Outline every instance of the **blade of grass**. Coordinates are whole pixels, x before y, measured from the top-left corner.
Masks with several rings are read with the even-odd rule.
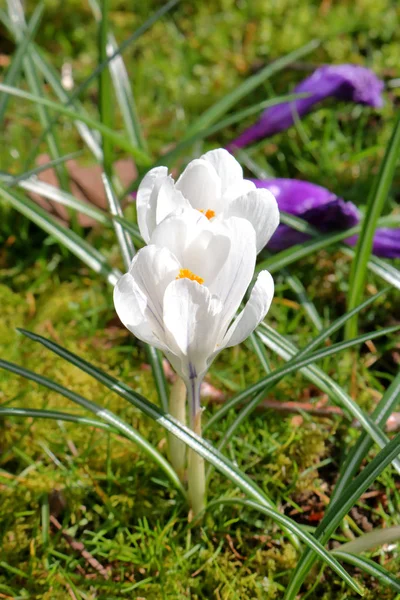
[[[68,161],[82,155],[82,151],[76,151],[60,157],[54,160],[49,161],[42,165],[36,167],[17,176],[13,176],[4,174],[0,174],[0,178],[2,178],[6,182],[9,187],[13,187],[22,181],[39,174],[44,171],[60,164]]]
[[[46,107],[42,104],[37,103],[36,107],[42,127],[47,131],[46,140],[50,154],[53,159],[58,159],[61,155],[58,138],[55,128],[50,126],[50,118]],[[8,10],[11,22],[14,24],[14,34],[18,44],[22,42],[26,33],[26,25],[23,7],[20,0],[7,0]],[[29,53],[26,53],[23,58],[23,68],[28,85],[32,93],[39,97],[45,95],[43,83],[40,79],[35,66]],[[64,164],[60,164],[55,168],[61,187],[67,190],[69,189],[69,176]]]
[[[86,124],[91,128],[100,131],[104,137],[107,137],[119,147],[132,154],[138,164],[146,166],[151,163],[150,158],[141,150],[131,144],[124,136],[105,126],[100,122],[95,120],[55,102],[24,91],[13,87],[0,84],[0,90],[11,95],[22,98],[47,107],[59,113]]]
[[[278,338],[278,333],[275,338],[282,340],[280,345],[286,349],[283,355],[283,359],[288,360],[287,367],[293,364],[294,359],[298,360],[307,356],[335,332],[341,328],[352,315],[371,305],[374,301],[388,291],[385,289],[372,296],[353,309],[353,311],[349,312],[335,320],[334,322],[324,329],[305,346],[302,350],[298,350],[295,346],[282,337]],[[233,408],[245,401],[253,394],[259,391],[258,383],[249,387],[225,402],[223,406],[218,410],[205,426],[204,431],[211,427],[222,418]],[[263,323],[255,333],[260,337],[260,332],[264,330]],[[274,331],[267,327],[268,332]],[[264,382],[265,379],[259,380]]]
[[[186,497],[186,493],[177,475],[165,458],[159,453],[157,449],[138,433],[135,429],[125,422],[112,412],[68,389],[47,378],[13,363],[6,361],[0,359],[0,368],[1,368],[35,382],[48,388],[62,395],[82,407],[91,412],[110,425],[139,446],[146,454],[150,458],[162,469],[176,488]]]
[[[213,135],[219,131],[238,122],[242,122],[246,118],[254,114],[259,113],[267,108],[286,102],[290,102],[301,98],[308,97],[308,93],[304,94],[289,94],[276,97],[255,104],[243,110],[238,111],[226,117],[215,124],[200,130],[189,137],[186,137],[173,148],[161,156],[155,166],[160,164],[165,165],[169,165],[174,160],[182,154],[182,152],[199,140],[202,140]]]
[[[154,378],[157,392],[161,407],[167,414],[169,410],[169,399],[168,388],[165,376],[162,362],[163,360],[161,353],[155,348],[147,344],[146,346],[147,356],[152,369],[152,373]]]
[[[17,329],[24,335],[35,342],[39,343],[91,376],[111,390],[126,400],[194,450],[213,465],[240,489],[251,498],[263,505],[275,509],[273,503],[263,491],[245,474],[238,469],[206,440],[198,436],[185,426],[122,382],[113,377],[54,342],[32,332],[22,329]],[[298,539],[289,532],[288,537],[298,549]]]
[[[40,418],[70,422],[80,425],[85,425],[108,431],[112,433],[115,433],[126,437],[124,433],[119,431],[108,423],[74,414],[51,410],[18,408],[8,407],[6,408],[0,407],[0,417],[13,417],[36,418]]]
[[[351,565],[358,568],[379,581],[386,586],[390,587],[398,593],[400,592],[400,581],[380,565],[373,561],[365,557],[356,556],[350,553],[344,552],[338,549],[331,552],[334,556]]]
[[[92,218],[99,223],[112,228],[114,221],[120,224],[125,231],[129,233],[133,240],[140,245],[144,243],[139,231],[137,225],[118,215],[111,216],[95,206],[79,199],[68,193],[63,191],[56,187],[38,180],[32,179],[33,180],[22,181],[17,185],[24,190],[36,193],[46,198],[54,201],[78,211]],[[4,177],[0,176],[0,180],[7,184],[10,180],[10,176]]]
[[[146,145],[143,136],[130,81],[124,62],[120,53],[116,54],[118,55],[108,64],[119,106],[124,121],[125,131],[132,144],[146,151]],[[112,33],[109,31],[107,38],[107,55],[101,58],[103,60],[114,53],[118,50],[118,46]],[[102,12],[97,0],[88,0],[95,18],[99,23],[102,18]]]
[[[400,525],[388,528],[375,530],[375,529],[349,542],[340,545],[335,551],[345,552],[353,554],[358,554],[382,545],[392,543],[400,540]]]
[[[349,310],[360,302],[364,291],[368,260],[371,254],[374,235],[379,217],[386,202],[400,153],[400,114],[388,145],[377,176],[374,181],[368,201],[366,214],[363,220],[360,234],[357,243],[355,251],[355,258],[352,263],[349,281],[349,290],[347,302]],[[347,339],[356,335],[358,327],[358,320],[356,315],[346,324],[345,333]]]
[[[368,269],[376,274],[389,284],[392,285],[398,289],[400,289],[400,271],[385,261],[375,256],[371,256],[368,261]],[[281,222],[289,226],[298,231],[311,235],[312,237],[316,237],[320,236],[320,232],[305,221],[296,216],[281,211],[280,216]],[[345,254],[352,257],[354,260],[355,255],[355,251],[344,244],[339,243],[340,250]],[[387,217],[379,218],[378,225],[383,227],[388,226]],[[361,224],[357,226],[361,229]],[[389,222],[391,219],[389,216]]]
[[[339,565],[328,560],[327,555],[332,556],[314,537],[307,533],[302,529],[297,527],[296,532],[299,538],[313,551],[318,551],[321,559],[323,554],[323,560],[358,594],[363,595],[363,592],[358,583]],[[208,511],[213,508],[223,505],[233,505],[238,504],[247,508],[255,510],[267,516],[280,525],[289,528],[293,528],[293,522],[289,518],[266,507],[262,506],[255,502],[238,498],[222,498],[208,503],[206,510]]]
[[[320,45],[320,40],[312,40],[312,41],[281,58],[276,60],[254,75],[249,77],[236,88],[227,94],[208,109],[188,128],[185,138],[189,138],[201,130],[211,126],[235,104],[255,89],[274,74],[282,70],[290,64],[298,60],[316,49]]]
[[[323,545],[327,542],[342,520],[361,496],[379,476],[390,463],[399,455],[400,449],[400,433],[396,437],[391,440],[363,470],[357,477],[348,487],[333,505],[331,510],[328,516],[324,517],[320,524],[315,531],[315,536]],[[295,600],[295,599],[300,588],[311,568],[317,558],[313,551],[306,549],[302,555],[292,576],[286,591],[285,600]]]
[[[77,114],[89,116],[82,104],[78,100],[70,101],[70,96],[62,85],[58,72],[53,67],[46,59],[41,49],[37,48],[35,44],[31,44],[30,49],[34,61],[36,66],[50,86],[60,101],[65,104],[70,104]],[[80,121],[74,120],[74,124],[82,139],[98,162],[102,162],[103,158],[100,142],[100,136],[96,130],[92,130],[84,123]],[[32,160],[37,153],[37,149],[40,145],[45,132],[44,132],[32,149],[28,157],[28,162]],[[52,120],[56,124],[58,117]]]
[[[336,232],[318,236],[313,239],[286,249],[258,263],[255,272],[256,274],[265,269],[269,270],[272,273],[279,271],[285,267],[322,249],[324,249],[358,232],[362,226],[358,225],[346,231]]]
[[[400,290],[400,271],[394,267],[390,264],[379,258],[374,256],[371,256],[368,262],[368,268],[374,273],[380,277],[386,282]],[[353,261],[355,258],[355,252],[353,249],[342,247],[341,251],[345,254],[352,257]]]
[[[110,73],[108,69],[104,69],[99,75],[98,85],[99,87],[99,110],[101,123],[109,129],[113,129],[113,100],[111,86]],[[108,30],[108,20],[109,0],[101,0],[102,9],[101,14],[101,18],[99,22],[98,41],[99,62],[103,62],[107,56]],[[103,135],[102,139],[103,161],[103,169],[108,178],[112,176],[113,154],[113,147],[110,139]]]
[[[285,267],[282,272],[282,273],[285,278],[285,280],[297,296],[302,307],[317,331],[321,332],[323,328],[323,324],[318,312],[314,304],[310,299],[307,293],[305,288],[300,280],[297,276],[293,276]]]
[[[272,372],[268,357],[264,346],[256,334],[253,331],[249,338],[249,343],[259,360],[265,372],[268,374]]]
[[[114,228],[119,245],[125,269],[128,270],[133,257],[135,253],[135,249],[131,238],[127,232],[124,229],[120,223],[114,221]],[[118,216],[122,218],[122,209],[117,199],[110,180],[104,172],[102,175],[103,183],[108,201],[109,209],[112,216]]]
[[[3,79],[3,83],[10,86],[14,86],[19,78],[22,68],[22,63],[27,51],[28,46],[35,37],[41,22],[44,9],[43,3],[39,3],[36,7],[26,28],[24,37],[17,43],[17,47],[14,53],[9,67]],[[0,126],[2,126],[9,99],[9,95],[5,94],[0,97]]]
[[[55,238],[59,243],[67,248],[76,256],[97,273],[101,274],[107,279],[110,284],[115,285],[121,274],[117,269],[113,269],[108,263],[104,256],[74,232],[59,224],[59,222],[31,200],[18,195],[14,192],[8,190],[0,184],[0,196],[9,203],[19,212],[35,223],[42,229]]]

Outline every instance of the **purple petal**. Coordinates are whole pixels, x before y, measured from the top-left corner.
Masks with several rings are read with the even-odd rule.
[[[268,179],[266,180],[253,180],[257,187],[265,188],[272,192],[277,200],[280,210],[300,217],[324,233],[349,229],[358,224],[360,220],[360,214],[357,208],[353,203],[345,201],[326,189],[310,182],[292,179]],[[400,258],[400,229],[380,228],[375,233],[373,247],[373,254],[387,258]],[[293,245],[302,243],[311,238],[307,235],[281,223],[268,244],[268,248],[274,251],[281,251]],[[347,244],[355,246],[358,236],[353,236],[344,240]]]
[[[350,64],[332,65],[320,67],[293,89],[293,93],[309,93],[309,97],[299,99],[292,102],[286,102],[267,109],[256,124],[246,130],[227,147],[231,150],[243,147],[258,139],[268,137],[288,128],[294,123],[294,115],[301,117],[309,112],[313,105],[330,96],[343,100],[359,103],[378,108],[383,105],[382,93],[384,86],[383,82],[368,68]]]

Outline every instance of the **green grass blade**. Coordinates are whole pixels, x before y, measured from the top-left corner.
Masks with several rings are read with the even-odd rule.
[[[40,418],[70,422],[80,425],[92,426],[93,427],[122,435],[126,437],[124,433],[118,431],[116,428],[105,422],[69,413],[51,410],[36,409],[16,408],[11,407],[5,408],[0,407],[0,417],[13,417],[36,418]]]
[[[114,114],[113,107],[113,98],[111,86],[111,80],[109,70],[105,69],[99,75],[99,110],[101,123],[109,129],[113,129]],[[101,0],[102,7],[101,18],[99,22],[98,43],[99,61],[103,62],[107,57],[108,29],[108,20],[109,0]],[[103,166],[105,172],[108,177],[112,177],[113,153],[113,149],[111,141],[107,136],[102,136]]]
[[[333,563],[328,557],[332,558],[332,553],[330,553],[311,535],[307,533],[299,525],[294,526],[292,520],[282,514],[260,505],[256,502],[235,498],[222,498],[218,500],[210,502],[207,507],[207,511],[215,507],[223,505],[233,505],[238,504],[247,508],[256,510],[267,516],[280,525],[292,530],[312,551],[318,552],[319,556],[323,560],[358,594],[363,595],[363,592],[359,585],[341,566],[338,562]]]
[[[18,329],[22,334],[34,341],[39,343],[91,376],[111,390],[126,400],[194,450],[240,488],[244,493],[264,506],[275,508],[272,502],[268,497],[246,474],[242,472],[220,453],[206,440],[198,436],[185,426],[122,382],[113,377],[59,345],[39,335],[23,329]],[[288,535],[294,545],[298,547],[297,539],[289,531]]]
[[[362,310],[370,305],[388,290],[382,290],[362,303],[352,311],[340,317],[313,339],[300,351],[295,348],[294,345],[287,341],[281,336],[281,345],[287,349],[283,356],[288,361],[287,366],[292,365],[294,360],[298,360],[305,357],[332,335],[336,331],[340,329],[353,314]],[[224,403],[223,407],[218,410],[205,426],[204,431],[213,425],[222,418],[233,408],[247,399],[252,395],[259,392],[258,383],[236,395]],[[261,331],[264,331],[263,324],[257,331],[258,337]],[[275,341],[279,338],[275,331]],[[266,330],[271,333],[273,331],[269,328]]]
[[[148,166],[151,162],[149,156],[141,150],[133,145],[122,135],[107,127],[100,122],[86,116],[58,103],[52,101],[10,86],[0,84],[0,90],[11,95],[22,98],[47,107],[74,120],[84,123],[91,128],[99,131],[105,137],[106,137],[119,147],[131,153],[139,165]]]
[[[0,180],[2,177],[10,188],[29,178],[37,175],[46,170],[75,158],[82,155],[82,151],[76,151],[60,157],[54,160],[51,160],[44,164],[40,165],[17,176],[5,175],[0,173]]]
[[[368,262],[368,268],[374,273],[380,277],[386,282],[400,290],[400,271],[385,261],[375,256],[371,256]],[[345,247],[341,248],[342,252],[352,257],[353,261],[355,257],[355,250],[348,248]]]
[[[353,554],[359,554],[366,551],[385,544],[389,544],[400,540],[400,526],[396,526],[383,529],[373,530],[355,539],[341,545],[336,550]]]
[[[125,131],[132,144],[137,146],[146,151],[146,145],[143,137],[139,118],[137,113],[136,106],[128,74],[120,52],[108,65],[119,106],[124,121]],[[113,34],[109,32],[107,38],[107,54],[101,58],[103,60],[118,51],[118,46]],[[88,0],[96,20],[100,22],[102,18],[102,12],[97,0]]]
[[[256,334],[253,331],[249,338],[249,343],[254,351],[260,362],[264,370],[267,374],[271,373],[271,369],[268,357],[264,346]]]
[[[35,37],[39,27],[43,13],[44,7],[43,3],[39,3],[36,7],[28,24],[25,31],[25,34],[17,45],[17,47],[9,67],[3,79],[3,83],[10,86],[14,86],[19,78],[21,72],[23,60],[25,56],[29,45]],[[9,95],[5,94],[0,97],[0,126],[2,126],[9,99]]]
[[[363,220],[361,230],[355,250],[355,258],[352,264],[349,282],[349,290],[347,302],[349,310],[359,303],[364,292],[367,269],[367,264],[371,254],[373,243],[374,234],[376,229],[378,220],[387,199],[400,153],[400,116],[399,116],[391,138],[382,161],[378,175],[375,179],[368,201],[366,214]],[[358,322],[357,315],[347,323],[345,331],[346,337],[350,338],[357,334]]]
[[[131,237],[124,229],[120,223],[114,221],[114,228],[119,245],[125,269],[128,270],[133,257],[135,253],[135,251]],[[111,215],[122,217],[122,210],[117,199],[110,180],[105,173],[102,174],[103,184],[105,189]]]
[[[324,545],[343,519],[360,497],[379,476],[384,470],[400,453],[400,433],[396,437],[391,440],[363,470],[357,477],[348,487],[332,506],[332,509],[327,516],[323,518],[315,533],[315,537]],[[295,600],[298,592],[303,582],[310,570],[317,557],[313,552],[306,549],[302,555],[290,581],[286,591],[285,600]]]
[[[164,154],[157,160],[156,165],[168,165],[182,154],[186,149],[197,141],[205,139],[226,128],[254,114],[259,113],[267,108],[286,102],[290,102],[300,98],[309,96],[309,94],[288,94],[273,98],[260,102],[245,109],[234,113],[228,116],[209,127],[204,128],[190,136],[185,138],[172,149]]]
[[[46,107],[42,104],[37,103],[36,107],[41,124],[46,131],[46,140],[50,154],[53,159],[58,159],[61,155],[56,131],[54,127],[50,127],[50,118]],[[14,26],[13,31],[18,44],[22,42],[26,34],[26,25],[23,6],[20,0],[7,0],[8,10],[10,19]],[[40,79],[30,53],[26,52],[23,58],[23,68],[28,85],[32,93],[39,97],[44,96],[44,88],[43,83]],[[60,164],[55,169],[62,188],[69,189],[69,176],[64,164]]]
[[[169,397],[168,388],[165,376],[162,362],[163,360],[162,354],[155,348],[147,344],[146,349],[149,362],[151,366],[157,392],[162,409],[166,412],[170,411],[169,410]]]
[[[366,433],[362,431],[355,445],[348,453],[342,468],[340,477],[332,493],[331,502],[340,496],[345,490],[358,470],[362,462],[368,454],[372,446],[372,441]],[[383,428],[388,418],[400,402],[400,372],[385,392],[378,404],[371,415],[371,419],[375,422],[378,427]]]
[[[200,131],[212,125],[226,113],[230,108],[255,89],[274,74],[282,70],[290,64],[298,60],[316,49],[320,43],[318,40],[313,40],[300,48],[276,60],[262,69],[261,71],[248,78],[236,88],[218,101],[211,107],[204,112],[189,128],[185,137],[188,138]]]
[[[0,368],[1,368],[35,382],[62,395],[87,410],[95,414],[101,419],[110,425],[139,446],[146,454],[150,458],[155,461],[168,477],[177,489],[186,497],[186,494],[178,477],[172,467],[163,456],[159,453],[157,449],[153,446],[132,427],[121,419],[115,414],[107,409],[105,409],[93,402],[47,378],[13,363],[6,361],[0,359]]]
[[[369,575],[375,578],[383,584],[391,588],[398,593],[400,593],[400,580],[391,574],[379,564],[367,558],[354,555],[350,553],[344,552],[339,549],[330,553],[345,562],[363,571]]]
[[[387,262],[375,256],[371,256],[367,262],[368,269],[380,277],[386,282],[400,290],[400,271]],[[305,221],[296,216],[281,211],[280,216],[281,218],[281,222],[291,227],[296,230],[310,235],[313,237],[320,237],[320,232]],[[354,259],[355,255],[355,251],[346,245],[340,243],[340,248],[343,253],[350,256]],[[387,225],[387,217],[379,218],[378,225],[383,227]],[[359,231],[362,225],[358,225],[357,230],[354,231]]]
[[[321,332],[323,328],[323,324],[320,316],[314,304],[310,299],[307,293],[305,288],[300,280],[297,276],[293,276],[287,269],[283,269],[283,274],[287,283],[297,296],[302,307],[306,314],[317,331]]]
[[[121,274],[117,269],[113,269],[102,254],[71,230],[63,226],[53,217],[31,200],[18,195],[14,192],[8,190],[0,184],[0,196],[18,211],[56,239],[59,243],[67,248],[76,256],[97,273],[101,274],[107,279],[110,284],[115,285]]]
[[[125,231],[131,236],[133,240],[140,245],[144,243],[139,231],[137,225],[118,215],[111,216],[95,206],[79,199],[68,193],[58,188],[46,183],[34,179],[19,182],[19,187],[27,191],[36,193],[48,199],[59,203],[82,213],[92,218],[99,223],[108,227],[113,227],[114,221],[120,224]],[[10,176],[5,177],[0,175],[0,179],[8,185],[11,178]]]
[[[262,270],[267,269],[272,273],[279,271],[285,267],[306,257],[339,242],[348,237],[352,236],[360,230],[360,225],[348,230],[318,236],[313,239],[286,249],[262,261],[257,264],[255,272],[258,273]]]
[[[71,105],[75,112],[81,115],[89,116],[83,105],[78,100],[71,101],[69,95],[63,87],[58,73],[46,59],[42,51],[35,46],[35,44],[31,44],[30,49],[35,64],[37,68],[48,83],[60,101],[66,105]],[[74,124],[82,139],[98,162],[103,160],[102,150],[100,144],[100,136],[96,130],[92,131],[86,124],[80,121],[74,120]],[[29,155],[29,158],[36,155],[37,149],[45,135],[44,131]],[[58,117],[51,122],[56,124]]]

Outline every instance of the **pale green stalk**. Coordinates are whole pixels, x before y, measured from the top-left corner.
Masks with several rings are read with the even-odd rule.
[[[187,394],[186,389],[186,385],[180,377],[178,377],[172,386],[169,403],[169,414],[183,425],[186,425],[186,398]],[[169,433],[168,437],[169,447],[169,454],[172,465],[180,480],[184,481],[186,461],[186,444],[170,432]]]
[[[192,448],[188,448],[188,491],[189,501],[193,512],[193,516],[195,516],[204,510],[206,506],[206,485],[205,466],[204,459],[196,452]],[[201,424],[202,410],[200,404],[200,386],[202,381],[195,377],[190,379],[187,385],[187,390],[189,403],[190,421],[190,426],[193,432],[201,437],[202,435],[202,428]]]

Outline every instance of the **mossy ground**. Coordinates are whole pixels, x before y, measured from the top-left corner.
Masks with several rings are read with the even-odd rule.
[[[115,598],[217,600],[280,599],[297,558],[294,550],[274,524],[245,508],[221,507],[210,512],[199,530],[188,523],[186,506],[163,475],[134,445],[119,437],[88,428],[40,420],[7,419],[0,421],[0,598],[111,600]],[[276,58],[317,36],[326,38],[309,62],[357,62],[370,65],[387,80],[397,76],[399,4],[388,0],[347,2],[237,2],[222,0],[215,3],[181,3],[174,13],[155,24],[125,56],[145,131],[155,153],[181,136],[190,121],[266,61]],[[3,244],[0,256],[0,356],[32,369],[117,412],[163,452],[167,452],[165,432],[94,380],[14,331],[20,325],[49,337],[123,380],[153,401],[158,401],[143,348],[116,324],[110,289],[19,215],[1,206],[0,238]],[[286,513],[312,529],[318,523],[347,447],[355,441],[360,429],[343,417],[319,418],[305,413],[293,416],[270,410],[251,416],[228,446],[226,454],[251,476]],[[392,87],[380,116],[365,108],[328,102],[303,121],[302,126],[256,146],[251,152],[257,163],[278,176],[298,176],[326,186],[362,206],[391,130],[399,88]],[[77,83],[90,73],[96,62],[95,28],[89,9],[80,2],[59,3],[48,0],[38,42],[52,55],[57,69],[66,61],[72,62]],[[341,354],[320,365],[365,408],[371,410],[390,381],[395,367],[390,354],[397,340],[382,338],[372,347]],[[344,311],[350,265],[347,257],[334,250],[309,258],[293,268],[327,324]],[[398,524],[399,487],[389,468],[373,486],[376,496],[362,501],[334,537],[341,542],[369,528]],[[19,173],[41,128],[30,105],[13,100],[0,153],[3,168]],[[276,274],[277,291],[268,322],[303,347],[316,332],[283,278]],[[245,346],[225,351],[213,366],[209,380],[228,395],[259,379],[263,371]],[[17,377],[0,372],[0,404],[82,412],[65,399]],[[350,600],[354,597],[331,570],[316,568],[310,575],[301,599]],[[134,12],[127,11],[125,3],[114,1],[110,15],[119,42],[126,38],[159,3],[136,3]],[[279,382],[269,397],[286,402],[323,397],[300,373]],[[386,326],[398,318],[398,296],[392,291],[373,305],[360,321],[365,330]],[[272,79],[252,96],[252,104],[267,94],[287,92],[310,65],[302,63]],[[97,571],[80,550],[75,548],[53,527],[46,531],[48,498],[52,510],[74,541],[80,542],[107,571],[107,578]],[[354,576],[366,586],[366,600],[394,600],[395,594],[353,569]],[[239,494],[225,479],[214,472],[210,486],[210,498]],[[395,574],[400,569],[398,550],[374,552],[373,556]],[[100,231],[90,238],[117,263],[117,249],[109,235]],[[63,151],[75,150],[78,144],[70,123],[64,122]],[[236,135],[232,128],[210,141],[210,146],[222,145]],[[232,414],[209,437],[217,442],[232,421]],[[383,284],[369,275],[367,294],[373,293]],[[6,35],[0,49],[7,55],[13,48]],[[96,104],[95,88],[85,101],[89,109]],[[205,418],[216,409],[208,402]],[[394,182],[392,202],[398,190],[399,179]],[[272,367],[282,363],[270,355]]]

